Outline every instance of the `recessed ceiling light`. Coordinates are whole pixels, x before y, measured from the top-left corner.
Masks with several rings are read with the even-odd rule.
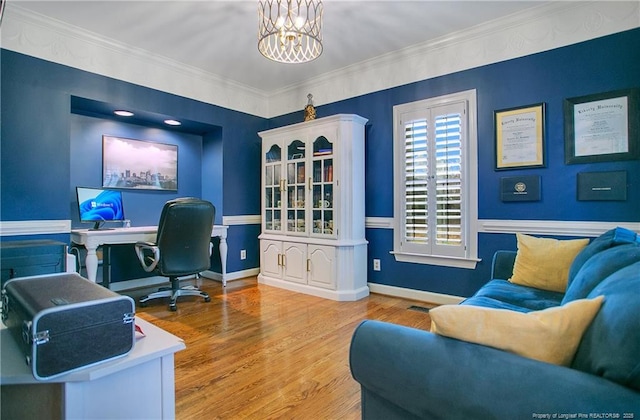
[[[170,119],[166,119],[168,120],[164,120],[164,123],[168,125],[177,126],[181,125],[181,122],[180,122],[176,120]]]
[[[129,111],[123,110],[118,110],[114,111],[114,114],[119,115],[117,116],[129,117],[134,115],[134,113]]]

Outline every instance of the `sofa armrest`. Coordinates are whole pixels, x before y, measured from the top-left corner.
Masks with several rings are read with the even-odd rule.
[[[420,418],[448,419],[453,418],[497,418],[532,418],[535,414],[556,413],[596,413],[609,412],[634,414],[637,419],[640,394],[605,379],[568,368],[535,361],[492,348],[443,337],[425,331],[377,321],[363,321],[353,334],[350,351],[350,364],[352,375],[361,385],[364,393],[370,393]],[[363,400],[363,418],[367,418],[366,400]]]
[[[500,250],[496,251],[493,257],[491,269],[491,279],[499,279],[508,280],[512,276],[516,255],[517,255],[516,251]]]

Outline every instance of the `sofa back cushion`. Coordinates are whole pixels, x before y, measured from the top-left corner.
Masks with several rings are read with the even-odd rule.
[[[594,374],[640,391],[640,261],[618,270],[602,281],[589,293],[588,297],[606,296],[598,313],[584,334],[581,341],[572,364],[573,368]]]
[[[620,269],[636,262],[640,261],[640,245],[628,243],[623,245],[617,246],[601,251],[594,255],[585,262],[568,287],[562,301],[562,304],[578,299],[586,298],[595,287],[603,280]]]
[[[640,244],[640,236],[632,231],[621,227],[617,227],[604,233],[589,243],[574,259],[569,270],[568,279],[568,286],[570,286],[575,277],[586,262],[594,255],[602,251],[618,245],[633,243]]]

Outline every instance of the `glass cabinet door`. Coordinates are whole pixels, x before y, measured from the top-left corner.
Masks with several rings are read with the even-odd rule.
[[[313,209],[312,211],[313,235],[334,235],[334,209],[336,205],[334,198],[333,166],[334,160],[333,149],[333,145],[324,135],[316,138],[313,144],[313,151],[312,162],[313,168],[312,187]]]
[[[282,156],[281,147],[277,145],[273,145],[268,151],[265,156],[264,175],[265,180],[264,185],[265,200],[264,229],[270,231],[280,231],[282,228],[282,203],[283,181],[281,178],[282,164]]]
[[[304,234],[306,231],[306,213],[305,209],[306,201],[306,150],[305,143],[300,140],[294,140],[287,145],[287,156],[286,167],[287,173],[286,184],[287,206],[287,221],[285,229],[287,233],[293,233]]]

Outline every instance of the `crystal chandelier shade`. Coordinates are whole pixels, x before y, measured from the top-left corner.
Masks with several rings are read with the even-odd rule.
[[[320,56],[323,50],[321,29],[323,9],[322,1],[316,0],[267,0],[259,1],[258,10],[259,17],[258,40],[258,49],[263,56],[274,61],[285,63],[302,63],[311,61]]]

